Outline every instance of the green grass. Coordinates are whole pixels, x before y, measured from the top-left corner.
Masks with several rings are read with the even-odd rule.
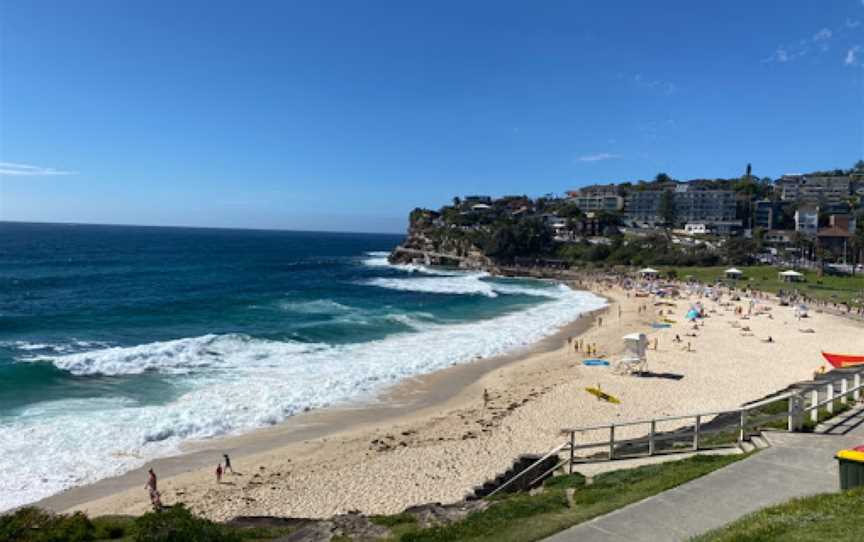
[[[497,499],[492,507],[453,524],[425,529],[414,527],[404,529],[393,539],[402,542],[441,542],[454,540],[477,542],[526,542],[539,540],[569,527],[692,480],[740,459],[745,455],[727,455],[723,456],[697,456],[682,460],[607,473],[596,476],[593,484],[585,486],[585,478],[580,475],[557,477],[547,481],[543,493],[536,495],[519,494],[507,495]],[[567,506],[566,493],[567,488],[575,488],[574,499],[576,506],[572,509]]]
[[[781,281],[777,273],[786,269],[769,266],[752,266],[739,268],[744,272],[743,278],[737,281],[725,279],[723,271],[728,267],[665,267],[661,266],[657,268],[664,272],[675,270],[678,278],[683,280],[689,275],[703,283],[713,283],[720,279],[727,284],[743,288],[749,286],[762,291],[776,293],[781,289],[785,291],[794,290],[813,298],[831,302],[846,302],[856,306],[864,303],[864,274],[853,277],[832,276],[826,275],[820,278],[814,270],[798,270],[806,276],[806,282],[788,283]]]
[[[719,529],[693,539],[692,542],[800,542],[816,540],[830,540],[834,542],[850,542],[862,540],[862,532],[861,519],[864,515],[864,487],[840,493],[820,495],[794,500],[758,511]]]

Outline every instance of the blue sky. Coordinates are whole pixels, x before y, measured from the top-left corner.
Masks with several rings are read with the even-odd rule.
[[[0,0],[0,220],[17,220],[399,232],[409,211],[416,206],[438,207],[458,194],[557,193],[587,183],[650,178],[662,170],[677,178],[737,176],[750,161],[757,176],[848,166],[864,155],[864,6],[863,0],[727,1],[408,2],[402,1],[83,1]]]

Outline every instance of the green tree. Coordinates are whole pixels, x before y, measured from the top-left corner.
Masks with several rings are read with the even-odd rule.
[[[659,214],[661,219],[665,225],[670,226],[676,224],[676,214],[674,194],[671,190],[666,190],[662,192],[659,207]]]
[[[655,177],[655,182],[662,183],[668,182],[672,181],[672,178],[664,172],[659,172]]]

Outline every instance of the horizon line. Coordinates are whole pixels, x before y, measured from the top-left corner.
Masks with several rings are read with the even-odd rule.
[[[152,228],[179,229],[233,230],[252,231],[307,233],[348,234],[375,235],[405,235],[405,232],[370,232],[358,231],[324,230],[287,229],[279,228],[244,227],[214,226],[174,225],[158,225],[118,223],[78,222],[59,222],[37,221],[7,220],[0,220],[0,225],[7,224],[23,224],[46,225],[71,226],[98,226]]]

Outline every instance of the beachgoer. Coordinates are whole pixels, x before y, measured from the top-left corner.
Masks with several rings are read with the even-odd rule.
[[[225,465],[224,467],[224,471],[226,474],[230,470],[233,476],[234,473],[233,468],[231,464],[229,455],[227,454],[223,454],[224,461]]]
[[[148,478],[147,482],[146,487],[155,491],[157,490],[157,477],[154,472],[152,468],[148,470]]]
[[[677,343],[681,343],[682,341],[682,340],[678,334],[676,334],[674,339],[673,342]]]
[[[156,512],[162,509],[161,497],[157,489],[157,478],[152,468],[148,470],[148,479],[145,485],[145,489],[147,489],[151,504]]]
[[[490,396],[488,391],[489,390],[484,388],[483,396],[484,408],[487,408],[490,401]]]
[[[222,473],[223,475],[223,469],[221,463],[217,465],[216,474],[217,483],[221,483]]]

